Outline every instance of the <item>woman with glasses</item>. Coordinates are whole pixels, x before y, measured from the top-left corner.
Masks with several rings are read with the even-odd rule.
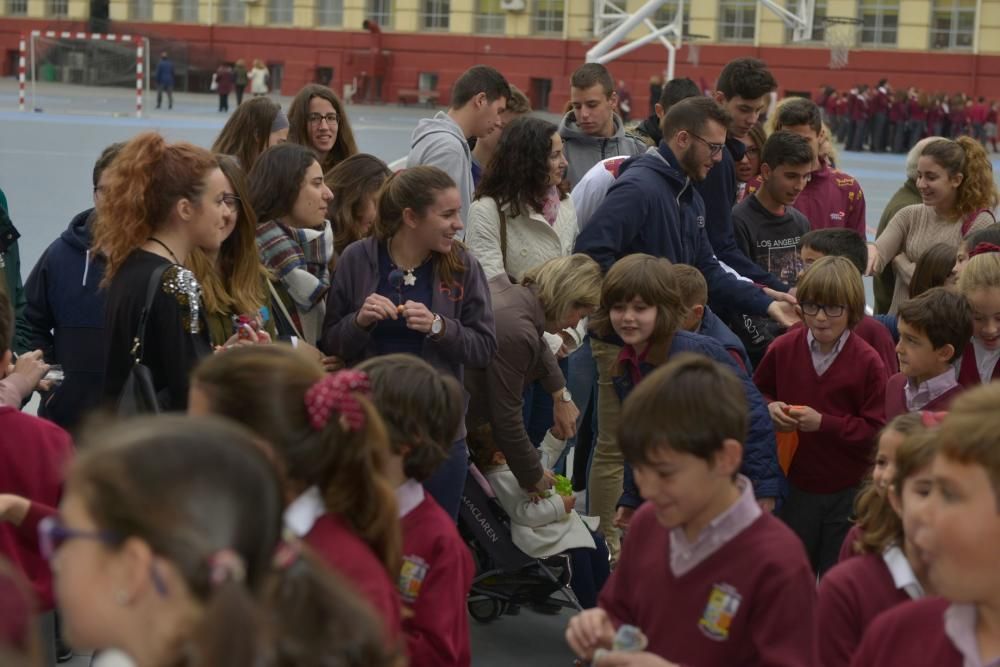
[[[317,84],[310,84],[301,89],[292,102],[289,109],[289,141],[310,148],[315,154],[324,174],[343,160],[359,152],[343,105],[338,97],[328,87]]]
[[[66,638],[74,646],[98,646],[124,652],[136,667],[329,664],[356,667],[387,667],[398,664],[398,649],[386,641],[374,614],[300,542],[282,540],[286,492],[270,456],[248,430],[215,417],[159,417],[120,423],[99,433],[71,466],[58,515],[42,521],[39,546],[51,563]]]

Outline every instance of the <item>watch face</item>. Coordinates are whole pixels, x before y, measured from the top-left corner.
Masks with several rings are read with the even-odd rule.
[[[431,328],[431,333],[436,335],[440,333],[443,327],[442,319],[436,318],[432,321]]]

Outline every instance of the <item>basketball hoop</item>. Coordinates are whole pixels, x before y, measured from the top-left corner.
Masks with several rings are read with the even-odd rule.
[[[697,41],[708,39],[709,35],[695,34],[688,34],[683,36],[683,41],[686,42],[687,50],[686,58],[688,63],[694,67],[700,66],[700,45]]]
[[[830,69],[842,69],[848,65],[850,49],[857,44],[857,32],[863,21],[857,18],[847,17],[828,16],[823,19],[825,30],[825,40],[830,49],[830,60],[829,65]]]

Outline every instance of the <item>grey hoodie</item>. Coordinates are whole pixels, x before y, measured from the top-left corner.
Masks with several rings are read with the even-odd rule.
[[[570,111],[564,117],[558,130],[564,144],[564,155],[568,163],[567,178],[571,186],[575,186],[592,167],[603,159],[622,155],[633,156],[644,154],[648,146],[639,139],[626,135],[621,119],[615,114],[613,118],[615,131],[612,137],[597,137],[585,134],[577,125],[574,112]]]
[[[438,167],[450,175],[457,185],[462,201],[461,217],[463,224],[467,221],[469,208],[473,197],[472,160],[468,141],[459,125],[447,113],[439,111],[433,118],[420,120],[411,137],[411,147],[406,164],[407,168],[423,165]]]

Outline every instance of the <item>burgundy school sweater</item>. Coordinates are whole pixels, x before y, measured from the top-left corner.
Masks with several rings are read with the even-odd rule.
[[[898,359],[895,348],[896,344],[889,330],[875,318],[865,315],[852,331],[870,345],[879,355],[889,375],[896,373],[898,369]],[[805,326],[802,322],[794,324],[794,328],[801,328]]]
[[[351,584],[371,606],[384,623],[387,636],[394,640],[400,636],[400,605],[396,588],[382,564],[368,545],[355,533],[341,516],[325,512],[315,523],[303,540],[335,571]]]
[[[883,613],[868,627],[851,663],[852,667],[913,667],[917,666],[950,667],[963,667],[963,657],[945,633],[944,615],[951,603],[941,598],[928,598],[902,604]]]
[[[844,172],[824,165],[817,171],[812,173],[811,179],[794,203],[794,207],[806,216],[812,230],[831,228],[844,228],[851,229],[858,233],[862,238],[866,238],[866,205],[862,188],[855,178]],[[754,194],[761,186],[761,180],[758,175],[747,183],[747,195]]]
[[[470,589],[475,570],[469,550],[458,533],[453,519],[443,511],[430,495],[426,495],[423,501],[401,519],[403,538],[403,567],[399,580],[399,590],[405,610],[402,626],[406,641],[410,667],[469,667],[471,660],[470,644],[466,597]]]
[[[906,592],[896,587],[889,569],[881,555],[868,554],[840,562],[825,574],[820,581],[817,597],[817,635],[820,664],[824,667],[848,667],[866,629],[877,615],[890,608],[910,600]]]
[[[60,500],[64,467],[72,457],[73,448],[70,436],[58,426],[9,406],[0,408],[0,492],[20,495],[33,501],[32,510],[20,528],[0,523],[0,554],[10,560],[25,576],[34,588],[41,608],[47,610],[54,607],[50,566],[37,550],[37,539],[32,539],[31,529],[37,530],[37,522],[45,515],[38,508],[58,506]]]
[[[885,410],[885,415],[887,423],[896,416],[908,412],[905,395],[905,388],[907,384],[907,377],[902,373],[897,373],[889,379],[886,387]],[[921,410],[932,411],[947,411],[951,403],[965,388],[960,384],[926,404]]]
[[[958,377],[959,384],[966,388],[972,388],[982,384],[977,365],[975,350],[973,343],[970,341],[965,348],[962,355]],[[992,380],[996,380],[1000,379],[1000,362],[998,362],[994,368],[992,375]]]
[[[812,407],[823,416],[817,432],[799,432],[799,444],[789,470],[788,481],[797,488],[808,493],[823,494],[835,493],[859,484],[870,466],[871,451],[876,434],[884,425],[886,371],[878,353],[859,336],[851,334],[833,363],[821,377],[816,374],[807,341],[807,327],[797,327],[774,340],[754,373],[754,381],[767,400]]]
[[[859,555],[854,548],[854,544],[861,538],[863,530],[859,524],[854,524],[848,532],[841,547],[838,557],[838,563]]]
[[[800,541],[781,521],[766,513],[682,577],[674,577],[670,567],[670,531],[658,523],[652,503],[645,503],[635,513],[617,566],[600,594],[598,605],[609,614],[616,625],[627,623],[639,627],[649,639],[648,651],[686,667],[764,667],[814,667],[818,664],[815,646],[815,578]]]

